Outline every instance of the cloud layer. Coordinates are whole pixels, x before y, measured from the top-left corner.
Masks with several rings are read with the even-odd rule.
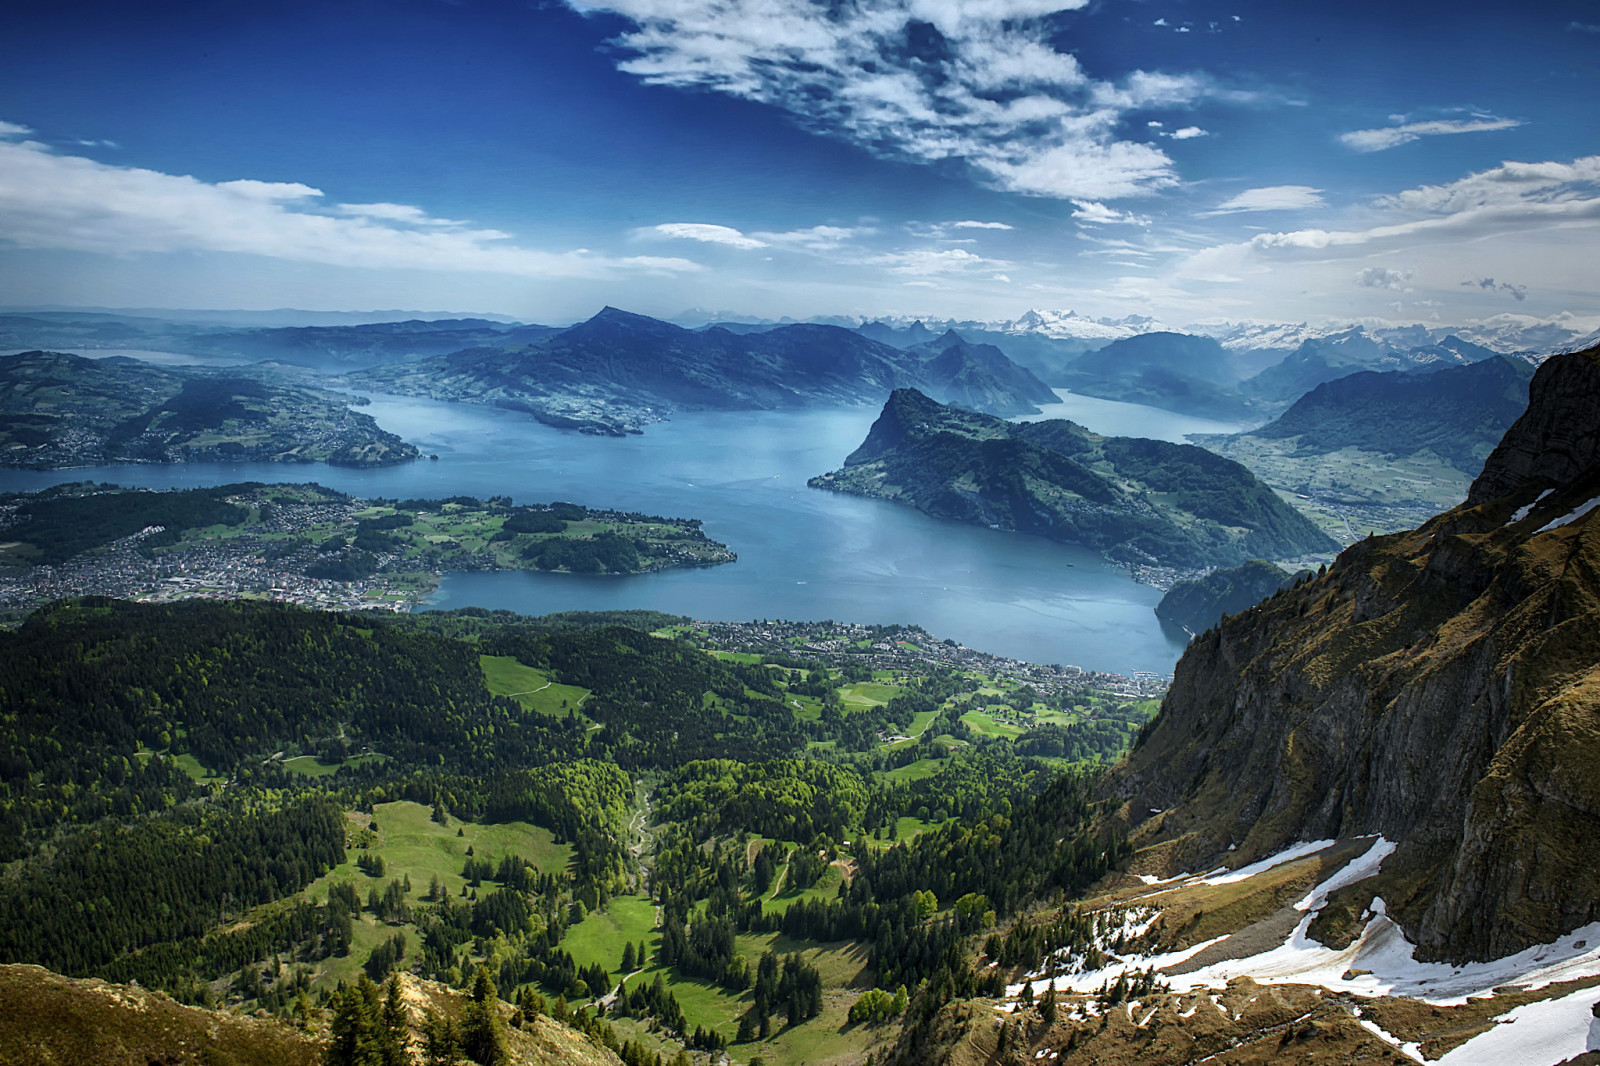
[[[1202,76],[1134,71],[1117,83],[1090,78],[1074,56],[1051,47],[1047,15],[1084,7],[1089,0],[866,0],[843,4],[806,0],[567,0],[579,12],[605,11],[629,18],[637,27],[616,41],[628,54],[619,67],[651,84],[710,90],[780,108],[814,131],[850,140],[883,157],[925,162],[963,160],[991,187],[1027,195],[1098,200],[1146,194],[1177,183],[1173,160],[1152,144],[1119,138],[1117,125],[1129,110],[1190,104],[1207,95],[1224,96]],[[1199,127],[1186,127],[1168,135],[1178,141],[1205,135]]]
[[[503,232],[432,217],[415,206],[389,203],[323,205],[323,191],[300,183],[242,179],[217,183],[140,168],[109,165],[80,156],[58,154],[42,143],[13,139],[27,131],[12,123],[0,123],[0,239],[24,248],[73,250],[116,255],[139,252],[227,252],[349,267],[477,271],[519,276],[599,278],[634,272],[692,272],[703,268],[687,259],[652,257],[605,258],[580,251],[559,253],[516,247]]]

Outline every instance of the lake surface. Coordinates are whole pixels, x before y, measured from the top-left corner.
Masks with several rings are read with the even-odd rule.
[[[791,412],[684,414],[627,438],[595,438],[543,426],[522,415],[477,406],[378,396],[367,410],[381,425],[440,458],[377,470],[265,463],[117,465],[47,472],[0,470],[0,488],[29,491],[69,480],[92,480],[155,488],[194,487],[240,481],[313,481],[361,496],[416,497],[512,495],[519,503],[557,501],[703,519],[706,534],[733,547],[739,562],[714,568],[620,577],[507,572],[448,575],[432,602],[438,608],[478,606],[538,614],[562,610],[648,608],[719,621],[773,618],[919,624],[934,634],[986,652],[1103,670],[1169,672],[1184,646],[1186,635],[1162,625],[1152,612],[1161,592],[1135,582],[1087,550],[931,518],[904,506],[809,489],[807,478],[838,467],[867,434],[878,408]],[[1067,395],[1050,415],[1070,417],[1100,432],[1130,432],[1181,440],[1180,433],[1235,430],[1134,405]]]

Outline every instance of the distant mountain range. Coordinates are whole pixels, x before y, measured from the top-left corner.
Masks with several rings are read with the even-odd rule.
[[[390,392],[486,403],[527,412],[549,424],[604,434],[635,432],[675,410],[753,410],[878,403],[894,388],[915,385],[958,405],[1009,415],[1037,413],[1037,404],[1056,400],[1049,387],[991,346],[969,343],[951,334],[902,350],[837,326],[797,324],[742,335],[719,327],[692,331],[655,319],[607,307],[588,321],[527,345],[471,348],[446,355],[370,370],[354,376],[361,384]]]
[[[1089,547],[1118,562],[1189,569],[1236,565],[1256,557],[1289,558],[1332,550],[1337,546],[1242,466],[1194,446],[1136,438],[1100,436],[1066,420],[1013,423],[944,406],[911,389],[896,389],[862,445],[845,460],[844,468],[810,480],[814,487],[906,503],[934,516],[1044,536]]]
[[[422,382],[416,373],[390,373],[384,380],[419,394],[478,399],[526,409],[549,421],[604,432],[627,432],[662,416],[663,411],[698,406],[717,408],[841,402],[878,402],[888,388],[904,385],[990,413],[1025,414],[1055,398],[1043,385],[1225,421],[1265,420],[1323,382],[1366,370],[1436,369],[1518,352],[1536,358],[1600,338],[1592,322],[1504,315],[1469,325],[1199,323],[1180,332],[1149,316],[1094,318],[1069,311],[1033,310],[1009,320],[972,320],[826,316],[809,322],[746,320],[686,312],[683,331],[713,338],[699,343],[680,338],[684,364],[693,349],[734,375],[727,389],[694,390],[665,371],[655,386],[609,381],[606,362],[554,389],[542,370],[505,366],[511,377],[471,383],[462,370],[475,361],[489,365],[488,350],[524,350],[578,328],[508,322],[490,316],[369,321],[370,315],[299,312],[160,312],[171,319],[119,312],[48,311],[0,314],[0,350],[156,350],[221,362],[272,361],[340,374],[450,355],[451,361],[434,367],[449,383]],[[806,379],[806,356],[793,361],[799,337],[834,346],[862,374],[857,386]],[[768,396],[738,360],[726,362],[730,338],[742,338],[756,357],[753,375],[797,373],[793,388],[775,378]],[[928,367],[958,340],[964,353]],[[847,332],[880,346],[870,351],[842,338]]]

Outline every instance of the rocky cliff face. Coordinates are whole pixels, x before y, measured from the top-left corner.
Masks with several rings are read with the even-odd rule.
[[[1410,532],[1369,539],[1346,550],[1325,574],[1281,592],[1202,635],[1183,657],[1160,716],[1108,785],[1151,868],[1196,869],[1219,858],[1237,866],[1299,840],[1378,833],[1400,844],[1378,878],[1366,883],[1428,957],[1454,959],[1499,957],[1600,918],[1600,866],[1593,861],[1600,832],[1600,516],[1600,466],[1600,349],[1552,358],[1533,380],[1529,409],[1490,458],[1467,503]]]

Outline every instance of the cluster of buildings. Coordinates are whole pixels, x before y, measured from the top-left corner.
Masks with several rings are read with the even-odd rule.
[[[872,626],[854,623],[766,620],[746,622],[694,622],[693,628],[721,650],[780,656],[836,666],[843,660],[875,670],[902,671],[913,666],[937,665],[1030,685],[1043,694],[1054,694],[1066,687],[1087,687],[1130,698],[1154,698],[1164,694],[1171,680],[1168,676],[1143,671],[1132,676],[1087,670],[1071,665],[1037,664],[977,651],[949,640],[939,640],[918,626]]]

